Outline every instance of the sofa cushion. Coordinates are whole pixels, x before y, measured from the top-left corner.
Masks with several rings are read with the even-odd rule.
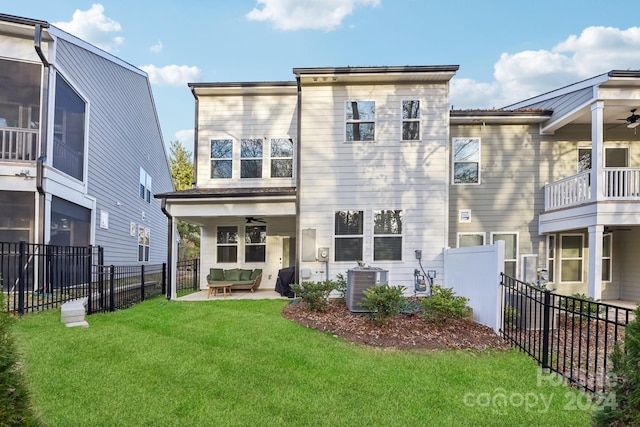
[[[240,280],[240,273],[241,275],[240,269],[230,269],[224,271],[224,280],[231,281],[236,281]]]
[[[262,269],[255,269],[251,272],[250,279],[251,280],[255,280],[258,276],[262,274]]]
[[[243,281],[250,280],[250,275],[251,277],[252,270],[246,269],[241,269],[240,272],[240,280]]]
[[[216,281],[221,281],[225,280],[225,275],[223,269],[219,268],[210,268],[209,280]]]

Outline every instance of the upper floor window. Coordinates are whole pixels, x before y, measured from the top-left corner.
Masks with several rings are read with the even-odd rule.
[[[245,262],[265,262],[266,256],[266,239],[267,233],[266,226],[246,226],[245,231]]]
[[[402,141],[415,140],[420,140],[420,100],[402,100]]]
[[[42,65],[5,59],[0,59],[0,81],[3,82],[2,89],[2,100],[0,100],[0,127],[9,127],[27,129],[39,129],[39,123]],[[35,142],[36,133],[24,133]],[[33,156],[37,154],[36,147],[33,147]],[[35,158],[18,159],[20,160],[34,160]]]
[[[228,179],[232,178],[232,164],[233,142],[231,139],[215,139],[211,141],[211,178],[215,178]]]
[[[52,166],[60,171],[79,180],[83,179],[84,170],[85,132],[85,102],[61,76],[57,73],[56,78],[54,123],[53,157]]]
[[[142,168],[140,168],[139,196],[149,204],[151,200],[151,193],[152,179],[150,175]]]
[[[241,139],[241,178],[262,178],[262,167],[263,143],[262,139]]]
[[[334,231],[335,241],[335,261],[358,261],[363,259],[363,211],[337,211],[335,214],[335,227]]]
[[[217,228],[217,262],[222,263],[237,263],[238,232],[238,226],[222,226]]]
[[[453,171],[453,184],[480,184],[480,138],[454,138],[452,143]]]
[[[374,212],[374,261],[390,260],[402,261],[402,234],[403,214],[401,210],[379,210]]]
[[[629,151],[628,147],[604,147],[604,166],[608,168],[619,168],[628,167],[629,163]],[[592,151],[591,147],[578,147],[578,158],[577,171],[578,173],[592,169]]]
[[[289,138],[275,138],[271,140],[271,178],[292,177],[293,165],[293,141]]]
[[[375,141],[375,101],[348,101],[346,104],[346,141]]]

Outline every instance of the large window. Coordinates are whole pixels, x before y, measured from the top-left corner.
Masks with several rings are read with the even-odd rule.
[[[516,278],[517,268],[518,246],[518,242],[517,233],[507,232],[499,232],[497,233],[491,233],[492,239],[492,244],[494,244],[498,241],[501,240],[505,242],[505,260],[504,273],[511,277]]]
[[[151,193],[152,179],[150,175],[142,168],[140,168],[139,194],[140,197],[148,203],[150,203],[151,199]]]
[[[375,141],[375,101],[348,101],[346,104],[346,141]]]
[[[611,268],[612,256],[612,234],[603,234],[602,266],[602,281],[609,282],[612,280],[612,272]]]
[[[263,147],[263,143],[262,139],[241,139],[241,178],[262,178],[262,167]]]
[[[335,261],[357,261],[362,260],[363,254],[363,211],[337,211],[335,214]]]
[[[246,226],[245,231],[245,262],[265,262],[266,252],[266,239],[267,233],[266,226]]]
[[[568,234],[560,236],[560,282],[582,282],[583,278],[583,234]]]
[[[420,100],[402,100],[402,141],[413,140],[420,140]]]
[[[218,179],[228,179],[232,178],[232,163],[233,141],[229,139],[215,139],[211,141],[211,178]]]
[[[453,171],[453,184],[480,184],[480,138],[454,138],[452,143]]]
[[[217,263],[233,263],[237,262],[238,232],[238,228],[235,226],[222,226],[217,228]]]
[[[138,226],[138,262],[149,262],[150,242],[150,229],[143,226]]]
[[[0,59],[0,79],[2,83],[2,98],[0,102],[0,127],[9,127],[27,129],[39,129],[39,123],[40,89],[41,81],[42,65],[22,62],[12,60]],[[35,133],[24,133],[28,135],[38,135]]]
[[[480,246],[484,245],[485,233],[478,233],[471,232],[467,233],[457,233],[457,247],[461,248],[464,247]]]
[[[84,166],[85,111],[85,103],[66,81],[57,73],[56,78],[54,126],[53,157],[53,167],[66,174],[79,180],[83,180]]]
[[[51,205],[50,244],[64,246],[87,246],[90,242],[91,216],[91,210],[75,204],[53,195]]]
[[[271,140],[271,178],[281,178],[292,177],[293,165],[293,140],[289,138],[275,138]]]
[[[402,233],[403,215],[401,210],[380,210],[374,212],[374,261],[402,260]]]

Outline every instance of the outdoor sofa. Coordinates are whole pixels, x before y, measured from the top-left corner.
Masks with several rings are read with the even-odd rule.
[[[230,284],[231,290],[251,290],[252,293],[260,286],[262,275],[262,269],[245,269],[235,268],[231,269],[211,268],[207,278],[208,285],[221,284]]]

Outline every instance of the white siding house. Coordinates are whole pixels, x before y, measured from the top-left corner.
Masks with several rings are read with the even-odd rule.
[[[0,241],[20,241],[75,246],[94,245],[104,247],[105,263],[116,264],[162,263],[166,261],[167,245],[167,220],[153,194],[173,190],[167,158],[148,78],[141,70],[45,22],[0,14],[0,80],[6,84],[0,86]]]

